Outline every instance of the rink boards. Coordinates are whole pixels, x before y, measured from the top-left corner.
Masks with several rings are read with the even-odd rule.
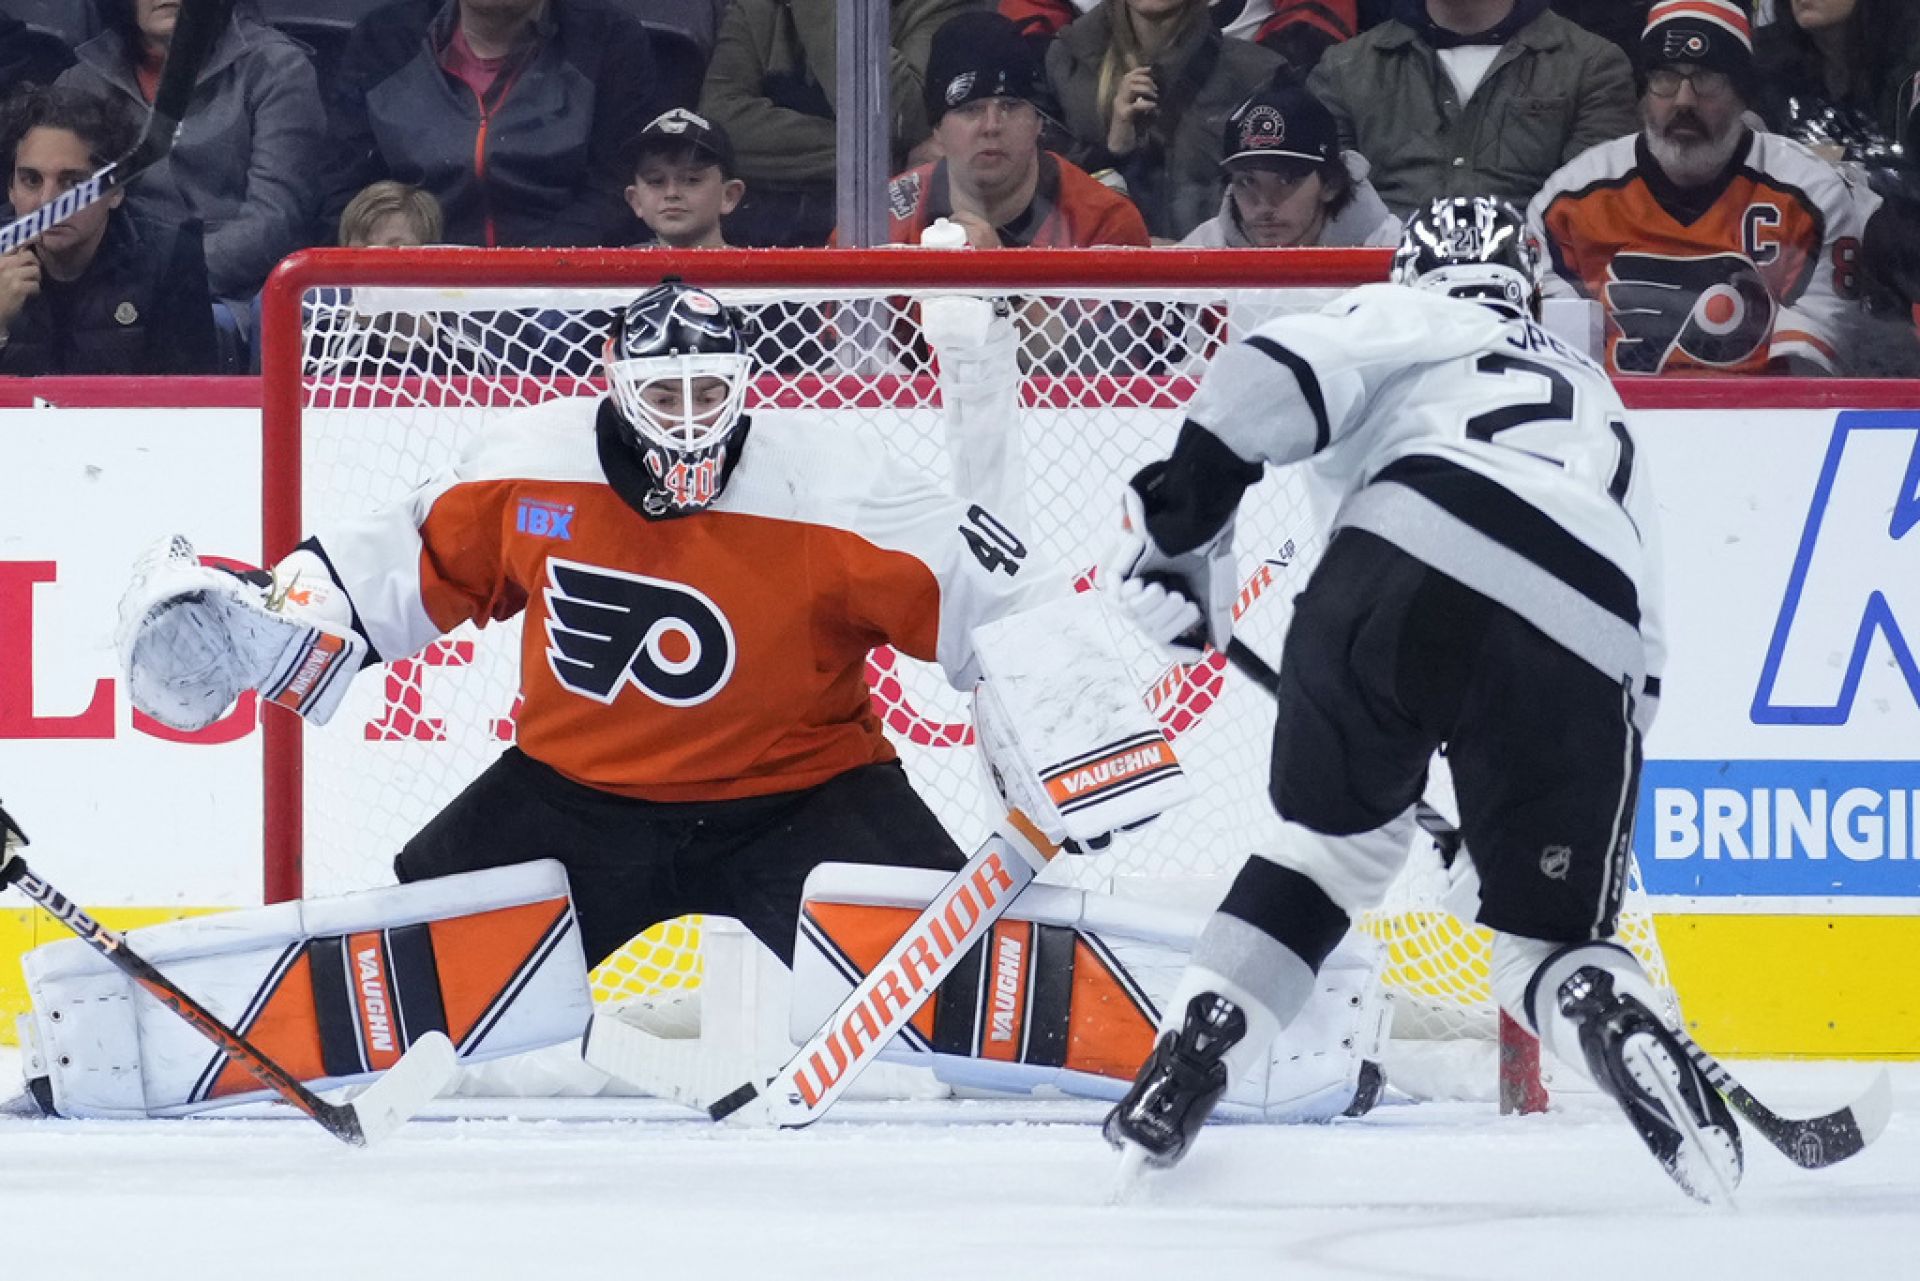
[[[1634,407],[1635,439],[1662,500],[1671,659],[1639,808],[1636,847],[1671,966],[1702,1040],[1720,1052],[1774,1056],[1920,1056],[1920,1002],[1910,976],[1920,945],[1920,731],[1920,532],[1920,413],[1912,393],[1882,385],[1845,406],[1812,400],[1829,389],[1800,383],[1807,406],[1777,385],[1759,408],[1723,408],[1751,397],[1668,396],[1685,408]],[[115,604],[133,556],[159,533],[184,532],[204,551],[255,564],[260,560],[260,438],[251,385],[187,379],[167,390],[173,407],[106,407],[80,383],[54,392],[62,407],[0,408],[0,474],[14,481],[0,526],[0,794],[33,835],[35,861],[58,885],[124,924],[259,900],[260,735],[250,716],[235,715],[189,742],[133,714],[122,697],[112,646]],[[16,954],[57,927],[0,909],[0,1014],[18,1004]],[[1140,409],[1128,421],[1146,440],[1171,437],[1166,413]]]

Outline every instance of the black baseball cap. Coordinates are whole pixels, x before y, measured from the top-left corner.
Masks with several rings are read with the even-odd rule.
[[[735,164],[734,149],[724,129],[698,114],[685,108],[675,108],[660,115],[646,125],[636,137],[632,150],[635,166],[646,156],[661,152],[693,151],[710,157],[728,178],[733,176]]]
[[[1338,127],[1329,109],[1304,88],[1292,84],[1271,86],[1254,94],[1235,111],[1227,123],[1223,144],[1221,167],[1265,168],[1285,172],[1296,172],[1336,161],[1339,153]]]
[[[929,124],[937,124],[947,111],[966,102],[1004,96],[1036,103],[1039,95],[1040,69],[1030,46],[1014,22],[996,12],[981,10],[959,13],[936,30],[931,41],[925,81],[925,102]]]

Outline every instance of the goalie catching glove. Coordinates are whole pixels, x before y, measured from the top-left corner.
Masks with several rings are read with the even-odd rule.
[[[1123,492],[1123,533],[1100,567],[1099,582],[1116,604],[1147,637],[1168,648],[1179,661],[1197,662],[1208,647],[1224,652],[1231,637],[1234,606],[1239,592],[1231,518],[1210,538],[1190,550],[1175,554],[1164,551],[1149,531],[1147,512],[1153,489],[1166,464],[1156,463],[1138,473]]]
[[[273,575],[245,575],[202,564],[188,540],[177,535],[154,546],[136,563],[134,579],[121,600],[117,641],[132,702],[140,711],[175,730],[196,731],[216,721],[249,689],[319,724],[325,723],[368,654],[368,644],[350,627],[350,609],[320,557],[311,551],[296,551],[277,566]]]

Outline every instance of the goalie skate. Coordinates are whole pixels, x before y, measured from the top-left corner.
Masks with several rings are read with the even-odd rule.
[[[1704,1203],[1729,1203],[1743,1171],[1743,1154],[1737,1126],[1725,1101],[1694,1064],[1670,1031],[1638,1000],[1615,992],[1613,976],[1599,967],[1585,966],[1575,971],[1558,989],[1559,1010],[1578,1025],[1580,1043],[1594,1079],[1620,1106],[1655,1158],[1685,1192]]]
[[[1228,1074],[1224,1055],[1246,1035],[1247,1021],[1243,1012],[1228,999],[1207,991],[1190,1000],[1180,1032],[1163,1034],[1128,1092],[1106,1118],[1102,1131],[1111,1144],[1126,1153],[1130,1145],[1144,1151],[1146,1165],[1164,1169],[1178,1162],[1226,1089]]]

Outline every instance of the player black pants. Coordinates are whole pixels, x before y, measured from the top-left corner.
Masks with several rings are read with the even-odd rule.
[[[826,861],[958,869],[965,857],[907,780],[898,762],[862,766],[803,791],[714,802],[657,803],[627,798],[578,784],[511,747],[413,838],[394,861],[402,883],[553,857],[565,866],[589,965],[596,965],[652,924],[691,913],[733,916],[790,965],[803,882],[813,867]]]
[[[1453,772],[1464,842],[1482,879],[1481,921],[1492,928],[1533,938],[1573,941],[1612,934],[1624,886],[1641,759],[1628,690],[1554,642],[1516,613],[1364,530],[1340,530],[1297,603],[1281,665],[1271,778],[1271,796],[1282,817],[1335,837],[1375,830],[1405,812],[1422,794],[1432,753],[1444,748]]]

